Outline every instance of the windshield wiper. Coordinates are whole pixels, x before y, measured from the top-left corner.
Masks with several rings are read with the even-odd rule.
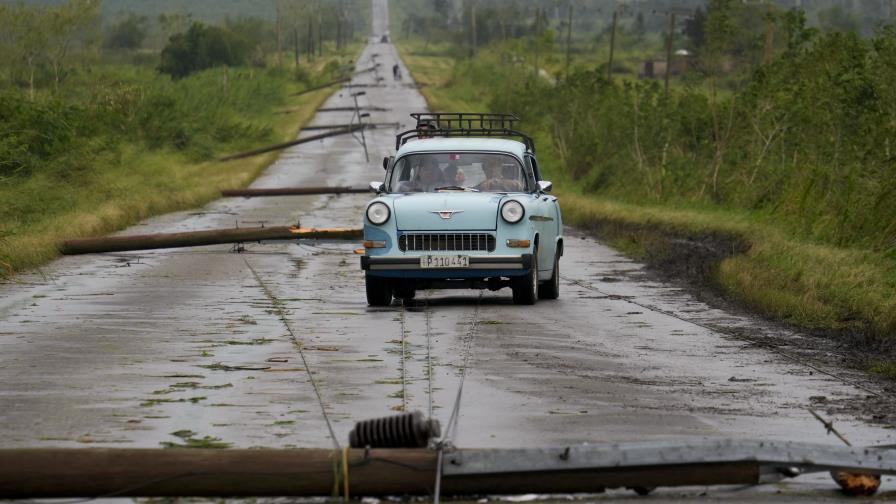
[[[477,189],[469,187],[457,186],[445,186],[443,187],[439,187],[434,189],[435,192],[446,190],[459,190],[467,192],[481,192]]]

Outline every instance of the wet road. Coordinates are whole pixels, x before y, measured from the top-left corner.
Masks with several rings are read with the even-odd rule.
[[[249,244],[245,253],[230,253],[230,246],[61,258],[39,272],[19,276],[19,283],[0,285],[0,447],[87,446],[159,447],[161,443],[220,441],[236,447],[330,447],[327,419],[343,444],[354,421],[414,409],[433,412],[444,424],[454,403],[466,343],[471,348],[455,444],[467,447],[503,447],[691,437],[743,437],[835,443],[804,408],[863,401],[879,391],[851,385],[852,372],[811,366],[787,357],[787,347],[772,351],[751,341],[749,335],[773,331],[756,320],[708,307],[677,286],[654,280],[644,267],[572,228],[568,232],[560,299],[526,307],[513,306],[509,292],[441,291],[421,292],[417,305],[368,309],[354,243],[313,242]],[[167,232],[244,225],[301,223],[306,226],[358,226],[368,195],[220,199],[199,210],[166,215],[132,227],[126,233]],[[346,136],[291,148],[252,186],[359,185],[382,178],[380,160],[394,149],[394,128],[368,130],[369,163],[357,141]],[[408,81],[394,82],[385,70],[380,87],[365,87],[362,104],[390,109],[372,113],[371,121],[410,124],[409,112],[425,110],[425,101]],[[894,443],[892,431],[840,410],[831,412],[839,429],[856,444]],[[394,46],[371,41],[359,59],[359,69],[378,61],[388,70],[398,59]],[[312,124],[346,123],[351,113],[318,113]],[[350,106],[352,90],[343,89],[327,100],[326,107]],[[384,31],[383,3],[375,2],[375,34]],[[354,83],[375,84],[375,74],[357,76]],[[731,336],[715,327],[736,328],[745,336]],[[792,334],[794,348],[805,341]]]

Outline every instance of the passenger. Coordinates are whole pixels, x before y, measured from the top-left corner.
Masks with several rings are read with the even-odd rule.
[[[486,179],[476,187],[479,191],[494,192],[517,192],[523,190],[522,185],[516,178],[515,169],[511,166],[506,167],[508,170],[503,167],[500,157],[496,156],[489,156],[483,163],[483,171]],[[510,178],[504,175],[507,171],[511,172]]]
[[[436,129],[435,126],[428,122],[424,122],[417,123],[417,139],[423,139],[432,138],[433,136],[432,132]]]
[[[446,186],[464,187],[465,177],[464,171],[455,164],[452,163],[444,169],[443,179]]]

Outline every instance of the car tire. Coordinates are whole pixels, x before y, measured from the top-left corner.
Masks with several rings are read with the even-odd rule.
[[[539,284],[538,280],[537,255],[537,249],[533,252],[532,261],[532,266],[529,273],[521,277],[515,277],[512,284],[513,298],[514,303],[520,305],[534,305],[538,298],[538,291]]]
[[[550,280],[541,283],[539,287],[538,294],[539,299],[544,299],[551,300],[559,298],[559,282],[560,278],[559,269],[559,256],[555,256],[553,272]]]
[[[393,290],[393,297],[400,299],[404,302],[410,301],[414,299],[416,295],[416,289],[415,285],[411,284],[409,285],[405,284],[405,285],[396,286]]]
[[[392,287],[388,279],[367,275],[365,278],[366,290],[366,294],[368,305],[373,306],[387,306],[391,304],[392,300]]]

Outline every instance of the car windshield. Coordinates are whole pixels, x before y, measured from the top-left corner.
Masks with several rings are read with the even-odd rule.
[[[526,192],[530,186],[527,175],[519,161],[511,155],[495,153],[480,153],[474,152],[452,153],[440,153],[410,154],[399,159],[392,170],[388,186],[389,192],[409,193],[414,192],[467,191],[492,192]]]

